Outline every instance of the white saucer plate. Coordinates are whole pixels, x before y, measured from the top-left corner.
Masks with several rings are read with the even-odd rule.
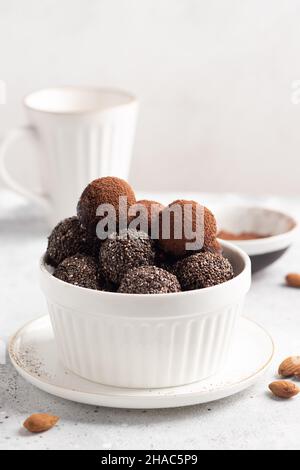
[[[230,396],[244,390],[257,382],[270,366],[274,353],[274,344],[272,338],[262,327],[248,319],[244,318],[240,319],[228,362],[222,373],[196,383],[178,387],[151,390],[119,388],[106,386],[85,380],[67,370],[59,361],[49,316],[44,316],[27,324],[14,335],[9,344],[9,352],[12,363],[19,373],[28,381],[35,386],[44,391],[59,397],[77,402],[93,405],[120,408],[142,409],[179,407],[210,402]]]

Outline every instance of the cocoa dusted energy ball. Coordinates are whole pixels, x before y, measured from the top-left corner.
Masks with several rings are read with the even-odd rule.
[[[99,258],[101,271],[106,280],[107,281],[119,285],[123,277],[128,270],[140,266],[154,264],[155,253],[152,241],[146,233],[139,231],[129,229],[127,230],[122,230],[119,234],[115,233],[110,235],[101,245]]]
[[[176,276],[162,269],[155,266],[143,266],[131,270],[124,276],[118,291],[119,293],[138,294],[154,294],[173,293],[181,291],[180,285]]]
[[[234,277],[233,269],[228,259],[224,258],[223,256],[216,253],[206,252],[200,252],[186,258],[178,263],[176,272],[183,291],[184,290],[191,290],[209,287],[228,281]]]
[[[71,257],[67,258],[55,269],[53,276],[65,282],[81,287],[97,290],[101,290],[101,284],[98,272],[98,267],[96,261],[91,257],[86,255],[78,254]]]
[[[135,218],[134,212],[141,222],[140,226],[136,229],[147,231],[151,235],[152,222],[158,217],[160,211],[164,209],[164,206],[160,203],[156,201],[150,200],[139,200],[130,208],[131,214],[131,220]]]
[[[159,213],[159,246],[166,252],[178,258],[192,252],[185,244],[197,241],[203,241],[203,246],[199,247],[199,251],[203,248],[209,248],[214,242],[216,237],[217,231],[216,221],[214,216],[210,210],[194,201],[182,200],[176,200]],[[176,213],[176,208],[181,210],[181,217],[176,217],[170,210],[174,209]],[[166,222],[169,222],[167,230],[165,226]],[[188,229],[191,233],[186,233]],[[197,233],[197,237],[193,234]]]
[[[125,181],[116,177],[103,177],[93,181],[86,187],[81,196],[77,208],[77,214],[80,221],[91,233],[95,234],[96,226],[101,217],[96,215],[97,208],[103,204],[109,204],[113,206],[116,212],[117,219],[116,222],[118,222],[119,217],[127,217],[127,213],[128,209],[131,205],[135,204],[136,200],[134,192],[130,185]],[[119,214],[119,198],[123,196],[127,198],[127,203],[123,210],[124,213]]]
[[[65,259],[78,253],[85,250],[86,248],[87,235],[86,230],[80,223],[78,217],[70,217],[60,222],[53,230],[48,239],[48,244],[46,254],[46,262],[54,267],[61,263]]]

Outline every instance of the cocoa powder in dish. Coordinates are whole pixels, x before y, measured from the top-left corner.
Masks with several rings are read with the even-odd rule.
[[[270,235],[268,234],[260,234],[256,232],[245,232],[235,233],[230,231],[222,230],[218,233],[217,237],[224,240],[250,240],[266,238],[270,237]]]

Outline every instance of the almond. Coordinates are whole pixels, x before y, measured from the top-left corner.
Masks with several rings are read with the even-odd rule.
[[[34,433],[38,433],[47,431],[53,427],[59,420],[59,417],[50,415],[45,413],[40,413],[42,414],[34,414],[27,418],[23,425],[28,431]]]
[[[300,391],[299,387],[297,387],[294,383],[286,381],[275,381],[269,385],[269,388],[274,395],[281,398],[290,398],[296,396]]]
[[[284,377],[297,376],[299,376],[300,374],[300,356],[291,356],[286,359],[280,364],[278,374]]]
[[[286,282],[288,286],[293,287],[300,288],[300,274],[296,273],[289,273],[291,274],[287,274],[286,278]]]

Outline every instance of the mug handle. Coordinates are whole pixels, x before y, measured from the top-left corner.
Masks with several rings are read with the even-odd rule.
[[[8,133],[0,145],[0,175],[5,183],[13,190],[28,199],[33,201],[41,206],[48,211],[49,209],[49,204],[47,198],[34,192],[22,185],[11,176],[6,166],[6,160],[10,146],[15,142],[20,139],[25,137],[26,138],[36,139],[36,135],[34,129],[30,126],[22,126],[24,127],[15,128],[8,132]]]

